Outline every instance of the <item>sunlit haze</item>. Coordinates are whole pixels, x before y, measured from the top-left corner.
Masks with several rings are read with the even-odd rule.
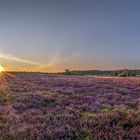
[[[0,64],[0,73],[4,71],[4,69]]]

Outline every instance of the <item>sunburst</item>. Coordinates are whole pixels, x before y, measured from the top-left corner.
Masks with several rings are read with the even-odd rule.
[[[1,64],[0,67],[0,90],[6,90],[7,89],[10,93],[11,91],[9,87],[7,82],[6,75],[7,75],[5,70],[3,66]]]
[[[1,74],[4,70],[4,67],[0,65],[0,72]]]

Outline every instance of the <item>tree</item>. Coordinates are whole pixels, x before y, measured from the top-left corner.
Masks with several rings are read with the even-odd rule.
[[[71,75],[71,71],[69,69],[65,69],[65,74],[67,75]]]
[[[129,70],[128,69],[124,69],[122,72],[121,76],[126,77],[130,76],[129,75]]]

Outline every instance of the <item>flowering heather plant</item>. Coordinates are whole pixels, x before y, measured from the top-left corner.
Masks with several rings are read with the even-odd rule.
[[[5,140],[139,140],[140,138],[140,78],[108,78],[104,77],[100,78],[89,77],[63,76],[53,76],[42,74],[15,74],[16,79],[6,79],[9,90],[2,88],[0,90],[0,139]]]

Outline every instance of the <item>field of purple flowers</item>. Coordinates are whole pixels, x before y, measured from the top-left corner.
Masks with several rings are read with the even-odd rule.
[[[54,76],[42,74],[26,74],[18,73],[13,76],[15,77],[6,76],[5,80],[7,86],[3,86],[3,80],[0,80],[0,140],[140,140],[140,78],[129,78],[91,77],[58,76]]]

